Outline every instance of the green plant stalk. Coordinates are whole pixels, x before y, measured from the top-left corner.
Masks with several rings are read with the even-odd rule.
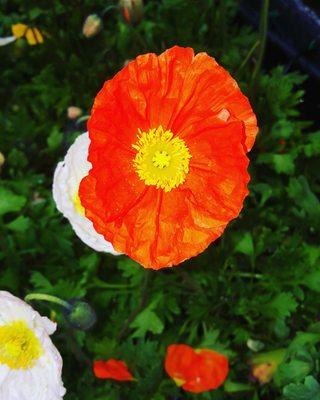
[[[260,42],[261,41],[257,40],[250,49],[247,54],[245,58],[239,67],[236,71],[237,74],[241,69],[243,69],[252,56],[254,52],[260,44]]]
[[[103,281],[98,278],[95,278],[90,286],[92,288],[96,287],[97,288],[107,289],[114,290],[122,290],[131,289],[135,287],[134,285],[130,284],[114,284],[108,283]]]
[[[227,16],[227,12],[225,0],[221,0],[223,1],[220,1],[220,20],[221,34],[221,38],[222,48],[224,49],[226,45],[227,41],[227,25],[226,20]]]
[[[262,64],[265,52],[268,28],[268,18],[269,4],[269,0],[263,0],[261,11],[259,29],[259,50],[257,62],[252,75],[252,84],[254,84],[259,73],[261,69]]]
[[[55,296],[50,295],[46,294],[36,293],[32,293],[26,296],[25,297],[25,301],[28,302],[32,301],[33,300],[45,301],[60,305],[61,306],[67,309],[71,309],[71,305],[68,302],[61,299]]]
[[[129,316],[120,330],[116,338],[117,343],[118,342],[122,341],[121,340],[125,335],[129,329],[130,325],[134,320],[143,308],[147,305],[148,299],[148,292],[150,281],[152,277],[152,273],[150,270],[146,270],[143,285],[141,290],[141,294],[140,301],[138,305],[132,312]]]
[[[247,272],[237,272],[235,273],[234,274],[234,275],[244,278],[251,278],[260,279],[264,279],[264,276],[262,274],[258,274]]]
[[[117,9],[118,9],[120,8],[116,5],[110,5],[106,7],[100,14],[103,16],[104,16],[110,11]]]

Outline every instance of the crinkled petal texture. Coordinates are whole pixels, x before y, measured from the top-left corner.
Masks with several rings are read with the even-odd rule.
[[[172,345],[168,347],[165,363],[165,367],[166,371],[171,378],[175,380],[176,384],[182,387],[184,390],[195,393],[199,393],[217,388],[222,385],[228,374],[229,368],[227,358],[221,354],[209,349],[203,349],[195,350],[188,346],[183,344],[176,345]]]
[[[152,54],[140,55],[113,78],[105,83],[95,100],[88,126],[91,141],[88,158],[93,167],[80,184],[79,194],[87,216],[93,223],[96,230],[112,243],[115,249],[128,255],[147,268],[157,269],[178,264],[187,259],[200,253],[213,241],[220,236],[229,222],[238,216],[248,191],[247,186],[249,179],[247,171],[248,161],[246,154],[253,144],[257,129],[256,120],[248,100],[228,73],[205,53],[194,54],[193,49],[175,46],[159,56]],[[191,155],[189,170],[183,183],[168,192],[146,184],[138,176],[133,163],[136,153],[132,146],[137,140],[139,128],[143,133],[160,126],[170,131],[184,141]]]
[[[35,364],[32,368],[24,369],[11,369],[8,365],[0,363],[0,399],[13,400],[61,400],[66,392],[61,379],[62,367],[62,360],[59,353],[53,344],[49,336],[56,330],[56,324],[51,321],[46,317],[42,317],[26,303],[5,291],[0,291],[0,328],[11,324],[17,321],[23,321],[26,325],[34,334],[41,346],[42,350],[41,356],[36,360]]]
[[[53,196],[58,209],[69,221],[78,237],[85,243],[96,251],[101,251],[110,253],[114,255],[120,255],[114,249],[111,243],[105,240],[103,236],[95,231],[92,223],[84,214],[78,196],[79,185],[83,177],[87,175],[92,165],[87,161],[88,151],[90,141],[88,133],[82,133],[75,141],[69,149],[63,162],[58,163],[55,171],[53,185]]]
[[[120,360],[110,359],[106,361],[100,360],[94,362],[93,368],[95,376],[100,379],[110,379],[118,381],[130,381],[134,380],[134,379],[127,366],[126,363]]]

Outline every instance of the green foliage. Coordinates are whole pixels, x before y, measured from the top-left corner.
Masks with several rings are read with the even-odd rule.
[[[319,250],[320,207],[319,203],[320,135],[300,114],[299,105],[303,100],[303,76],[296,72],[286,73],[282,66],[261,73],[252,87],[255,56],[247,57],[258,41],[257,33],[239,23],[237,0],[147,0],[142,22],[135,27],[126,24],[116,8],[103,15],[104,29],[96,36],[87,40],[81,33],[82,23],[89,13],[99,13],[114,2],[103,0],[68,1],[56,0],[48,7],[47,1],[2,1],[0,36],[10,35],[10,25],[17,22],[33,23],[45,32],[45,44],[31,47],[22,40],[0,49],[0,68],[2,76],[0,90],[0,150],[7,159],[1,170],[0,193],[0,287],[22,297],[31,292],[47,293],[68,300],[83,297],[96,311],[97,323],[91,331],[83,332],[71,328],[57,306],[38,303],[33,304],[40,312],[57,318],[60,333],[53,338],[64,359],[63,379],[68,390],[66,400],[166,400],[173,399],[320,400],[319,377],[319,350],[320,336],[318,295],[320,291]],[[260,133],[250,156],[250,192],[241,215],[206,252],[176,268],[151,272],[146,286],[146,271],[128,258],[95,253],[78,239],[67,222],[56,209],[51,194],[52,176],[55,167],[77,135],[85,130],[85,123],[66,120],[67,106],[76,105],[89,115],[93,99],[105,80],[121,69],[125,61],[145,52],[159,52],[176,43],[193,47],[198,51],[206,51],[231,72],[250,99],[259,121]],[[163,370],[166,347],[173,343],[186,343],[192,346],[211,348],[228,355],[231,367],[228,380],[223,388],[197,396],[181,391]],[[81,353],[91,360],[112,357],[125,360],[136,379],[130,384],[96,380]],[[267,352],[284,348],[287,354],[271,382],[264,385],[249,380],[251,360],[256,348]]]

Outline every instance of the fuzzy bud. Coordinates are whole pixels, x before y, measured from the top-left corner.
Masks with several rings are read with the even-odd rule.
[[[251,360],[251,364],[252,366],[251,371],[251,375],[253,379],[258,381],[262,385],[267,383],[271,381],[273,377],[276,372],[278,367],[283,361],[286,353],[285,349],[281,349],[255,355]]]
[[[101,30],[103,25],[102,22],[101,18],[96,14],[90,14],[86,19],[83,25],[82,31],[83,35],[87,38],[90,38],[98,34]]]
[[[77,119],[78,118],[82,115],[82,110],[78,107],[74,106],[70,106],[69,108],[68,106],[67,113],[68,119],[73,120]]]
[[[94,325],[96,321],[96,316],[95,312],[89,304],[82,300],[76,299],[69,302],[71,308],[65,309],[65,316],[71,326],[77,329],[86,330],[90,329]]]
[[[141,21],[143,13],[143,0],[120,0],[119,2],[119,6],[124,18],[126,22],[132,25],[136,25],[137,24]]]
[[[0,152],[0,168],[1,168],[5,161],[5,159],[4,155]]]

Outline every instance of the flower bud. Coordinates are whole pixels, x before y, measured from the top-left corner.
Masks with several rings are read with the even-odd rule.
[[[0,152],[0,168],[1,168],[5,161],[5,159],[4,155]]]
[[[119,2],[119,6],[124,18],[125,19],[127,23],[134,25],[138,24],[141,21],[143,13],[143,0],[120,0]]]
[[[96,14],[90,14],[86,19],[83,25],[82,32],[85,37],[90,38],[96,35],[101,31],[103,24],[101,18]]]
[[[96,322],[96,316],[95,312],[89,304],[84,301],[77,299],[69,301],[70,307],[64,310],[65,316],[71,326],[77,329],[86,330],[90,329]]]
[[[74,120],[78,118],[82,115],[82,111],[79,107],[73,106],[69,106],[67,110],[67,115],[70,120]]]
[[[251,372],[252,377],[256,380],[261,384],[265,384],[271,381],[278,367],[284,359],[286,353],[285,349],[281,349],[255,355],[251,360],[252,367]]]

